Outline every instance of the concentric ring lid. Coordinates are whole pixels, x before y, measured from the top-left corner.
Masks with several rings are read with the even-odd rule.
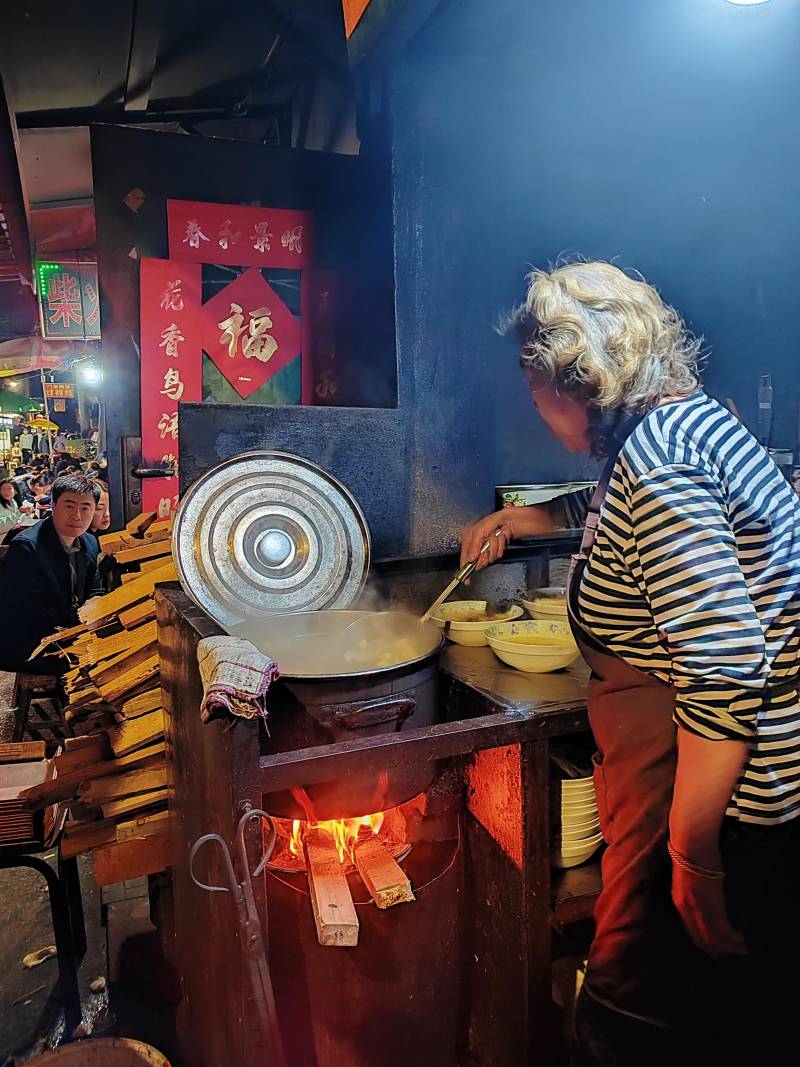
[[[350,607],[365,586],[370,560],[370,538],[366,520],[356,500],[342,484],[318,466],[301,457],[273,451],[260,451],[238,454],[202,475],[185,493],[174,521],[173,552],[180,581],[187,594],[225,629],[279,613]]]

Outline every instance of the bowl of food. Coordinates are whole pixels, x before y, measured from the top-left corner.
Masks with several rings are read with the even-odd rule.
[[[516,605],[503,604],[495,608],[484,600],[479,601],[453,601],[442,604],[431,618],[432,622],[443,631],[446,637],[456,643],[472,646],[482,646],[487,644],[486,631],[490,626],[520,618],[523,614],[523,609]]]
[[[522,601],[523,606],[533,619],[541,619],[547,621],[564,621],[568,618],[566,595],[566,587],[560,586],[556,587],[546,587],[528,591]]]
[[[498,623],[489,626],[485,632],[487,641],[497,657],[507,664],[525,672],[536,673],[545,673],[565,668],[575,661],[579,653],[568,624],[564,622],[530,621]]]

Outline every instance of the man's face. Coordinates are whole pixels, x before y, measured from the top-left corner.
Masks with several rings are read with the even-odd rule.
[[[57,533],[63,540],[73,540],[88,530],[95,515],[96,505],[94,497],[91,493],[76,493],[68,491],[62,494],[52,506],[52,518]]]

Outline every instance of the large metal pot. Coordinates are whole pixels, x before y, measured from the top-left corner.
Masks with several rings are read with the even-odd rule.
[[[268,736],[264,741],[263,755],[433,725],[437,716],[438,654],[442,639],[440,631],[431,624],[420,626],[412,616],[330,610],[287,615],[236,628],[236,632],[276,659],[281,669],[281,680],[272,686],[269,696]],[[309,786],[306,790],[268,794],[263,801],[270,813],[283,817],[318,820],[355,817],[386,809],[408,800],[429,786],[438,771],[435,762],[381,774],[367,773]],[[344,661],[339,672],[321,673],[325,649],[334,648],[337,658],[346,655],[349,633],[358,646],[374,632],[377,654],[387,649],[387,632],[398,636],[402,649],[410,644],[414,653],[403,661],[357,672],[349,671]]]

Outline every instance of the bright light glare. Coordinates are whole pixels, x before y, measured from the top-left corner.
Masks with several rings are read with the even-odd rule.
[[[17,380],[13,380],[8,383],[10,388],[13,389],[17,389],[21,383]]]
[[[100,368],[94,364],[90,363],[81,366],[80,371],[83,381],[88,384],[94,384],[100,381],[101,375]]]

